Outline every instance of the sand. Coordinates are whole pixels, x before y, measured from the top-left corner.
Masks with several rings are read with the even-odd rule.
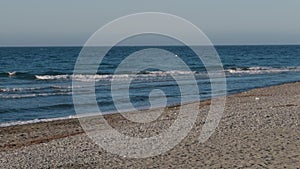
[[[253,90],[233,95],[227,97],[225,111],[223,116],[216,130],[206,142],[202,143],[198,143],[199,132],[204,124],[210,101],[206,101],[199,103],[191,103],[201,107],[201,111],[193,128],[188,134],[188,136],[172,149],[160,155],[146,158],[132,158],[122,157],[108,152],[101,148],[90,139],[85,133],[81,127],[77,119],[62,120],[16,126],[4,127],[0,128],[0,167],[3,168],[300,168],[300,82],[258,89]],[[175,112],[180,107],[176,107],[165,108],[166,112],[154,123],[151,123],[145,127],[140,127],[144,124],[131,123],[117,114],[104,116],[112,126],[123,133],[134,136],[148,137],[163,130],[171,125],[176,117]]]

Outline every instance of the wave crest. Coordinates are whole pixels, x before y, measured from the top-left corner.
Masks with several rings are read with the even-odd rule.
[[[226,73],[233,74],[259,74],[276,73],[291,72],[296,71],[300,71],[300,67],[288,67],[282,68],[264,67],[246,67],[242,68],[232,68],[225,70]]]
[[[106,74],[102,75],[98,74],[94,75],[85,75],[81,74],[75,75],[35,75],[36,79],[41,80],[69,80],[71,79],[81,81],[109,80],[118,80],[125,79],[138,76],[143,77],[160,77],[177,74],[178,75],[192,74],[196,74],[198,72],[192,71],[185,71],[174,70],[170,71],[146,71],[136,75],[137,74]]]

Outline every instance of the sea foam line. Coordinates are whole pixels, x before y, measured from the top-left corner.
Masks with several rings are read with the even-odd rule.
[[[241,68],[237,67],[239,68],[233,68],[225,70],[225,72],[232,74],[259,74],[276,73],[291,72],[295,72],[300,71],[300,67],[288,67],[282,68],[264,67],[255,67]]]
[[[86,81],[105,80],[120,80],[124,79],[133,78],[137,76],[142,77],[162,77],[175,74],[179,75],[192,74],[196,74],[196,72],[194,71],[184,71],[172,70],[170,71],[148,71],[142,74],[112,74],[98,75],[100,74],[92,75],[85,75],[81,74],[73,75],[35,75],[35,78],[41,80],[66,80],[70,79],[81,81]]]
[[[0,94],[0,98],[11,99],[29,98],[36,97],[42,97],[51,96],[66,95],[70,95],[73,93],[71,92],[61,92],[57,93],[46,93],[30,94],[12,94],[4,95]]]
[[[30,124],[42,122],[49,122],[59,120],[73,119],[77,118],[77,116],[71,115],[67,117],[52,118],[46,119],[38,119],[23,121],[16,121],[10,122],[0,123],[0,127],[4,127],[13,126],[21,125]]]

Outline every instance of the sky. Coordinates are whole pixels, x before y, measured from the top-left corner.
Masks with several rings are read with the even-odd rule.
[[[158,12],[169,13],[187,19],[202,30],[215,45],[221,45],[290,44],[300,44],[300,0],[238,0],[162,0],[91,0],[86,1],[78,0],[28,0],[24,1],[16,0],[0,0],[0,46],[80,46],[84,44],[92,34],[107,23],[113,20],[126,15],[141,12]]]

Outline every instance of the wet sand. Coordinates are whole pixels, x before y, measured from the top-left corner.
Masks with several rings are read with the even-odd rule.
[[[0,164],[1,168],[111,168],[285,168],[300,168],[300,82],[258,89],[253,90],[233,95],[227,97],[225,111],[220,123],[213,135],[204,143],[198,143],[199,132],[204,124],[209,107],[210,100],[199,103],[191,103],[200,107],[201,113],[199,113],[196,124],[186,138],[172,149],[163,154],[153,157],[139,159],[122,157],[108,152],[102,149],[89,138],[81,127],[77,119],[60,120],[56,121],[5,127],[0,128]],[[179,107],[175,107],[165,108],[166,112],[154,123],[149,124],[152,127],[143,128],[141,124],[132,123],[118,114],[108,115],[104,117],[112,126],[121,132],[133,136],[149,136],[158,133],[172,125],[176,117],[175,113]]]

